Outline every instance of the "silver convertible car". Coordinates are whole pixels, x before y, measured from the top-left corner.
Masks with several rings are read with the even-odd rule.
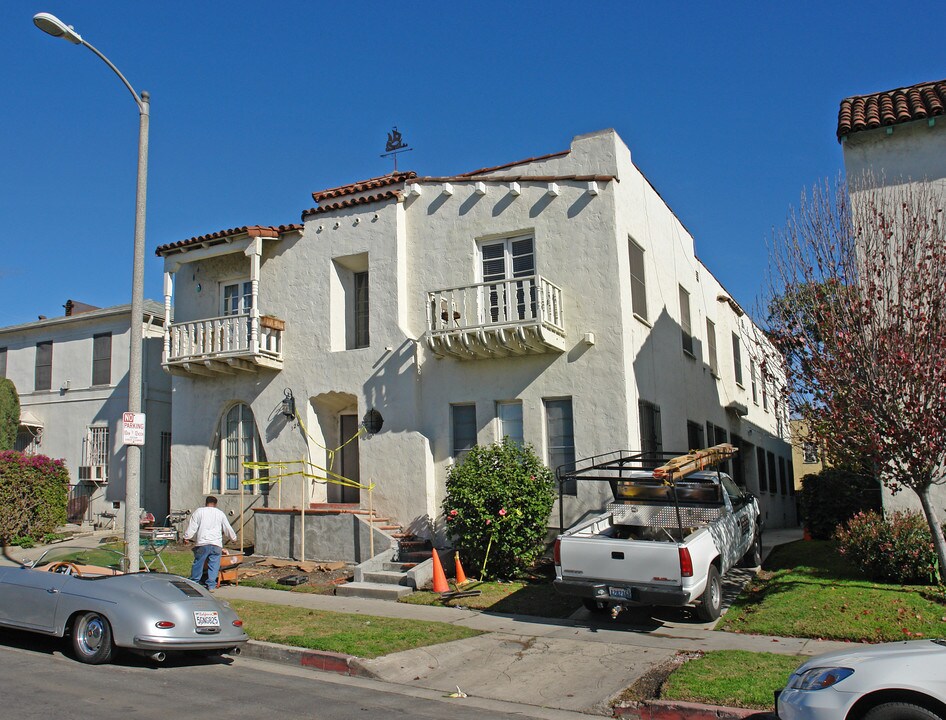
[[[219,601],[203,588],[188,580],[174,575],[148,572],[122,573],[124,554],[101,547],[91,548],[56,546],[37,559],[20,567],[0,567],[0,626],[70,638],[75,657],[83,663],[100,664],[110,662],[116,647],[124,648],[161,662],[167,651],[196,651],[237,654],[248,639],[239,618],[227,603]]]

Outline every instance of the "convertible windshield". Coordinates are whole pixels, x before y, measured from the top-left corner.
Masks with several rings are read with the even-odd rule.
[[[99,547],[93,548],[87,548],[67,546],[56,546],[49,549],[32,564],[33,569],[47,569],[54,565],[69,564],[81,568],[94,569],[94,574],[116,574],[122,571],[124,555],[113,550]]]

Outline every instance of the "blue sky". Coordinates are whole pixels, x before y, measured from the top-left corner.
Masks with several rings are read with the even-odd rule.
[[[416,2],[217,1],[7,0],[0,4],[0,245],[0,327],[61,314],[67,298],[105,307],[130,301],[138,117],[134,101],[107,67],[87,49],[51,38],[32,26],[33,13],[55,13],[113,61],[136,88],[153,96],[147,227],[146,297],[162,300],[162,267],[153,250],[161,244],[240,225],[298,223],[302,210],[312,206],[311,192],[390,172],[391,160],[380,158],[388,130],[396,124],[414,149],[398,163],[423,175],[447,175],[566,149],[573,136],[613,126],[631,149],[632,158],[694,236],[698,255],[744,306],[754,308],[767,262],[766,243],[807,186],[841,171],[841,150],[834,136],[840,99],[946,77],[941,50],[946,8],[941,2],[644,3],[630,2]]]

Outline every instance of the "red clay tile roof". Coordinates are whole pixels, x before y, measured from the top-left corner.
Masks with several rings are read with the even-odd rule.
[[[313,200],[318,204],[325,200],[363,192],[401,183],[408,179],[416,177],[416,173],[408,171],[368,179],[342,186],[312,193]]]
[[[323,205],[303,211],[302,218],[304,220],[311,216],[350,207],[393,199],[399,199],[400,193],[394,190],[389,190],[381,193],[350,198],[337,202]]]
[[[414,178],[407,183],[408,185],[420,183],[467,182],[491,182],[504,183],[520,181],[524,182],[528,181],[544,183],[549,182],[568,181],[585,182],[589,181],[608,182],[616,179],[614,175],[594,174],[587,175],[499,175],[493,176],[487,175],[472,177],[465,175],[437,177],[427,176]]]
[[[246,226],[219,231],[212,233],[194,237],[184,240],[159,246],[154,253],[159,256],[194,245],[217,242],[236,236],[244,234],[250,237],[277,237],[283,234],[302,230],[302,225],[298,224],[275,226]]]
[[[844,136],[855,132],[898,124],[942,115],[946,114],[946,79],[867,95],[849,97],[841,101],[838,119],[837,136],[839,140]]]

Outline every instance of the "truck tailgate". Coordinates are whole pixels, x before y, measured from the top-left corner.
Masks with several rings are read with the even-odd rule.
[[[669,542],[627,540],[607,540],[600,537],[571,537],[562,537],[560,555],[563,579],[612,581],[619,585],[634,584],[680,586],[681,582],[678,544]]]

